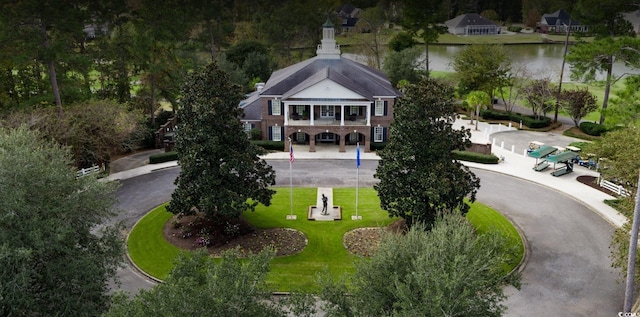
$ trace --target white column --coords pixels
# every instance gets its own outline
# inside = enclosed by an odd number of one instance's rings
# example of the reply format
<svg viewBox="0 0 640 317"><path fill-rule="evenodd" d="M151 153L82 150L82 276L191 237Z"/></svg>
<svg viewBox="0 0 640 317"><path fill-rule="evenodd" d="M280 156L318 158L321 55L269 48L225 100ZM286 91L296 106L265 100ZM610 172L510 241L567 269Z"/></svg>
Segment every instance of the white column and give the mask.
<svg viewBox="0 0 640 317"><path fill-rule="evenodd" d="M310 125L313 126L314 124L314 106L315 106L314 104L310 104Z"/></svg>
<svg viewBox="0 0 640 317"><path fill-rule="evenodd" d="M367 126L371 126L370 120L371 118L371 110L370 112L371 105L369 102L366 106L366 124Z"/></svg>
<svg viewBox="0 0 640 317"><path fill-rule="evenodd" d="M284 126L288 126L289 112L289 107L288 103L281 101L283 103L284 107Z"/></svg>
<svg viewBox="0 0 640 317"><path fill-rule="evenodd" d="M340 105L341 111L341 118L340 125L343 126L344 126L344 115L345 115L344 110L344 108L345 110L344 105Z"/></svg>

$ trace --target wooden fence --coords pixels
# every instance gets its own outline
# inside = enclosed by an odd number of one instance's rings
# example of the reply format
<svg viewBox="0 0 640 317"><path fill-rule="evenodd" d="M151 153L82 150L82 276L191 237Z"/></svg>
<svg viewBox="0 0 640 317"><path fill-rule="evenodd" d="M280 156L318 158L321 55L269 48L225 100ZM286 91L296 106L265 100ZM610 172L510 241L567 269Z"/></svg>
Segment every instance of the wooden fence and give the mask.
<svg viewBox="0 0 640 317"><path fill-rule="evenodd" d="M96 173L100 173L102 170L100 166L96 165L93 166L88 168L83 168L77 171L76 176L76 178L84 177L84 176Z"/></svg>
<svg viewBox="0 0 640 317"><path fill-rule="evenodd" d="M621 185L616 184L612 182L602 179L601 179L599 183L600 186L613 192L619 195L629 197L631 193L627 190Z"/></svg>

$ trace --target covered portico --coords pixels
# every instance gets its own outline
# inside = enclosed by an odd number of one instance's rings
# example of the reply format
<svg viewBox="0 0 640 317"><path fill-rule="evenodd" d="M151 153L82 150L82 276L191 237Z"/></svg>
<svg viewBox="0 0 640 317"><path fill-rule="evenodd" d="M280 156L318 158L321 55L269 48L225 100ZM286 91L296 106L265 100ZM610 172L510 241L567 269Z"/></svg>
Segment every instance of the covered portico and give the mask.
<svg viewBox="0 0 640 317"><path fill-rule="evenodd" d="M285 127L285 135L293 142L299 144L309 144L309 152L316 152L316 141L324 134L332 134L337 137L335 141L339 144L339 152L345 152L347 143L352 144L360 143L364 152L370 152L371 134L371 127L361 126L294 126L290 125ZM301 136L305 139L300 140Z"/></svg>

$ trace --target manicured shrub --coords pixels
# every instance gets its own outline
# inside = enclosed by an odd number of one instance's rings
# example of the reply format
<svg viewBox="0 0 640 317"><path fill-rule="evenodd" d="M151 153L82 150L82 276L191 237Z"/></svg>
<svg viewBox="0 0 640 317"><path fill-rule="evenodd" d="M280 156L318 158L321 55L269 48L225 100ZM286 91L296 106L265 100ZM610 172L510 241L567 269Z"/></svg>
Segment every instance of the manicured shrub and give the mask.
<svg viewBox="0 0 640 317"><path fill-rule="evenodd" d="M510 120L510 114L506 112L498 111L487 109L480 111L480 114L484 119L489 120Z"/></svg>
<svg viewBox="0 0 640 317"><path fill-rule="evenodd" d="M266 150L271 151L283 151L284 149L284 142L282 141L278 141L258 140L251 140L251 144L252 143Z"/></svg>
<svg viewBox="0 0 640 317"><path fill-rule="evenodd" d="M262 136L261 131L261 130L257 128L254 128L250 130L250 139L253 140L260 140Z"/></svg>
<svg viewBox="0 0 640 317"><path fill-rule="evenodd" d="M516 121L522 120L523 125L533 129L543 128L549 126L551 123L551 119L547 117L542 117L539 119L535 119L535 117L531 116L521 116L516 120L511 120Z"/></svg>
<svg viewBox="0 0 640 317"><path fill-rule="evenodd" d="M485 154L467 151L462 151L454 150L453 153L456 160L472 162L480 163L485 164L498 164L499 158L492 154Z"/></svg>
<svg viewBox="0 0 640 317"><path fill-rule="evenodd" d="M579 126L580 130L584 133L593 136L599 136L606 132L607 132L607 128L604 126L596 123L590 122L582 122Z"/></svg>
<svg viewBox="0 0 640 317"><path fill-rule="evenodd" d="M523 125L533 129L537 129L547 127L551 124L551 119L547 117L542 117L539 119L537 119L533 116L524 116L518 113L509 113L507 112L488 109L481 111L481 115L484 119L489 120L501 120L505 121L507 120L512 121L518 123L522 120Z"/></svg>
<svg viewBox="0 0 640 317"><path fill-rule="evenodd" d="M384 149L386 145L386 142L373 142L375 143L371 143L370 146L371 151L378 151Z"/></svg>
<svg viewBox="0 0 640 317"><path fill-rule="evenodd" d="M156 154L155 154L149 157L149 163L152 164L156 164L165 162L174 161L178 159L177 152L173 151L169 152L162 153Z"/></svg>
<svg viewBox="0 0 640 317"><path fill-rule="evenodd" d="M514 25L507 27L508 31L517 33L521 32L521 31L523 28L519 26L512 26Z"/></svg>

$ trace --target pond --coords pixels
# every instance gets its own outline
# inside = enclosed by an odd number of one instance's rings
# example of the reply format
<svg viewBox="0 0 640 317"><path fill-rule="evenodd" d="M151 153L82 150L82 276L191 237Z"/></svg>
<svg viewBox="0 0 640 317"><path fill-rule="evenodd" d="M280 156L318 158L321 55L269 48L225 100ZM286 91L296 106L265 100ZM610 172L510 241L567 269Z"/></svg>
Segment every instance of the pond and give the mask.
<svg viewBox="0 0 640 317"><path fill-rule="evenodd" d="M553 82L559 79L564 49L564 44L513 44L504 46L512 60L514 65L524 65L532 78L542 78L549 77ZM465 45L431 45L429 49L430 70L452 72L453 70L450 64L453 57L464 49ZM625 73L640 74L640 70L627 67L621 63L614 63L613 73L618 76ZM343 49L343 56L362 62L366 62L366 57L362 55L353 53L354 48ZM571 70L567 62L563 77L563 81L570 81ZM604 79L604 74L599 74L597 79ZM424 55L420 58L425 59Z"/></svg>

